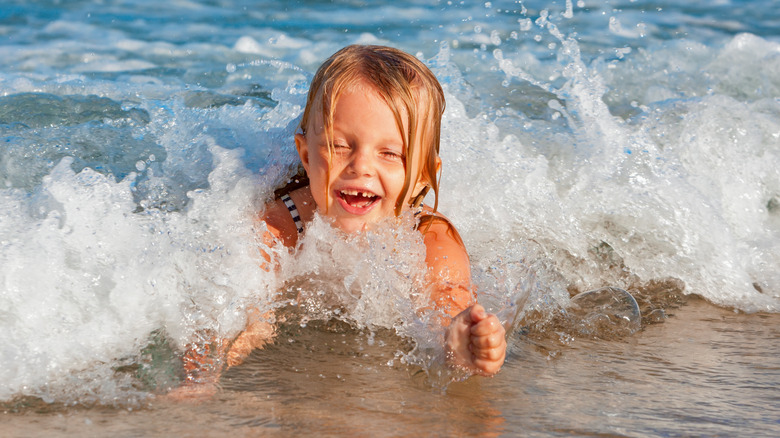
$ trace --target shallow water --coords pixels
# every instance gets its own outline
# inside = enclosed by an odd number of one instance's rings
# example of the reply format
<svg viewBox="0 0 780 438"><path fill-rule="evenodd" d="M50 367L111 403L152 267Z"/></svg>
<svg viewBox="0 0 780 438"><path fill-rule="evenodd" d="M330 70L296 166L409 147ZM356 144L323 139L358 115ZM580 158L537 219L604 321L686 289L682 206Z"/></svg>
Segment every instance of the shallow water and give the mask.
<svg viewBox="0 0 780 438"><path fill-rule="evenodd" d="M278 342L264 351L256 351L245 364L232 370L223 378L223 390L212 400L194 404L155 400L142 409L64 407L41 404L2 414L4 436L221 436L224 432L240 436L308 434L327 436L388 436L411 435L442 436L775 436L780 429L777 384L780 378L780 351L776 340L780 338L780 314L745 314L722 309L697 299L678 309L665 323L651 325L624 341L525 339L517 341L502 373L494 378L476 378L451 385L445 394L430 388L412 368L385 365L394 352L398 338L388 337L386 345L367 346L362 335L342 327L315 327L292 329L280 336Z"/></svg>
<svg viewBox="0 0 780 438"><path fill-rule="evenodd" d="M1 435L190 435L275 433L485 435L779 435L778 316L780 309L780 67L780 11L775 1L558 1L242 2L6 1L0 7L0 334ZM442 136L442 210L457 225L468 247L480 301L499 314L510 330L510 358L499 376L452 383L435 360L440 333L414 311L419 301L420 245L402 224L345 242L323 223L310 226L303 251L283 261L279 275L260 270L255 213L296 164L292 136L312 73L325 57L351 42L389 44L416 54L429 65L445 87L447 105ZM230 338L242 329L248 308L291 312L275 343L225 375L218 398L195 405L167 402L158 396L178 379L177 354L186 343L216 334ZM600 300L569 299L572 295L606 286L627 289L637 302Z"/></svg>

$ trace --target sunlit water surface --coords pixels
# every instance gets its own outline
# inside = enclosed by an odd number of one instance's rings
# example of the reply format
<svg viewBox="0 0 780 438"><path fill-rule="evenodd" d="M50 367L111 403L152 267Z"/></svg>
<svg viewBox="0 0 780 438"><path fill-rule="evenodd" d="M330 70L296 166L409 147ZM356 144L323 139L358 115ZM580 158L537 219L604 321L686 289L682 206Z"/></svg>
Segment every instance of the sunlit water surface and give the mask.
<svg viewBox="0 0 780 438"><path fill-rule="evenodd" d="M704 2L625 1L361 2L138 2L5 1L0 7L0 253L0 436L167 436L344 435L348 436L459 435L780 436L780 250L780 9L774 0ZM346 241L321 220L312 224L297 254L279 254L282 269L272 274L261 270L256 212L294 168L293 134L313 71L329 54L350 43L390 44L417 55L429 65L445 87L448 105L442 136L443 175L440 207L458 227L468 247L480 300L509 328L510 356L498 377L461 380L440 365L441 330L435 328L436 314L421 312L422 250L407 216ZM189 341L239 333L249 307L274 312L278 321L276 341L224 375L218 395L199 403L177 403L160 396L181 378L178 354Z"/></svg>

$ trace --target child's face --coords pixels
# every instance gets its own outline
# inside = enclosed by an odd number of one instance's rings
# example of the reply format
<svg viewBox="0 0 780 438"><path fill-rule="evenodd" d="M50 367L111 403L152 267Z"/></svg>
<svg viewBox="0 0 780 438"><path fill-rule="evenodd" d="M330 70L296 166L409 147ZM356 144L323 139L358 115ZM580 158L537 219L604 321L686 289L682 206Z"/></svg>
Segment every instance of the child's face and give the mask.
<svg viewBox="0 0 780 438"><path fill-rule="evenodd" d="M324 128L322 115L318 112L313 115L305 135L296 135L296 145L310 181L310 188L319 212L331 218L336 226L347 232L359 231L384 218L394 216L395 205L403 189L405 177L405 161L409 162L409 171L414 175L418 174L418 165L416 157L405 157L404 144L393 113L386 103L367 85L361 84L343 92L338 99L334 110L333 131L334 150L328 176L328 158L327 135ZM410 196L421 188L420 184L407 195L404 201L405 206Z"/></svg>

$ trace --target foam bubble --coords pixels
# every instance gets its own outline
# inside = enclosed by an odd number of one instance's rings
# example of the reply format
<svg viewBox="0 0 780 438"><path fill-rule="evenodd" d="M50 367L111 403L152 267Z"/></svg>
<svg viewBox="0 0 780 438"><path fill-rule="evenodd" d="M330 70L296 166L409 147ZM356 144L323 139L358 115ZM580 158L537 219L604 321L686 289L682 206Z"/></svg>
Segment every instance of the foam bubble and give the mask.
<svg viewBox="0 0 780 438"><path fill-rule="evenodd" d="M671 277L683 280L688 293L696 293L713 302L750 311L777 311L779 304L775 285L758 290L755 286L774 284L773 270L763 269L779 262L761 243L778 239L767 206L778 187L773 134L778 132L777 117L760 115L777 102L764 101L759 105L746 104L722 95L658 105L671 105L670 111L651 113L631 126L613 114L600 97L609 89L597 62L592 68L583 64L576 42L550 29L564 45L566 82L558 88L549 87L557 96L553 106L564 115L570 132L556 130L554 116L549 123L530 123L506 111L496 122L482 114L471 117L455 96L448 96L448 110L443 131L444 191L456 199L443 197L441 207L453 217L477 258L491 245L506 250L507 236L520 241L530 239L540 243L572 290L584 291L616 281L610 285L628 288L639 282ZM605 242L618 255L630 276L614 277L594 259L595 249ZM503 53L497 57L507 75L525 78L528 73L511 67ZM555 143L549 150L538 145L547 140ZM473 169L490 169L488 174Z"/></svg>
<svg viewBox="0 0 780 438"><path fill-rule="evenodd" d="M382 230L370 242L344 241L322 222L314 222L296 261L280 251L283 268L279 276L261 270L255 213L294 169L296 157L292 140L312 72L324 58L349 42L393 43L427 60L448 94L441 150L444 163L440 208L458 227L468 246L480 299L510 327L543 320L569 306L569 295L608 285L646 294L654 305L653 290L694 293L718 304L748 311L780 310L780 260L775 249L780 235L778 162L777 41L733 29L760 33L777 12L762 5L767 19L735 22L694 20L680 11L610 10L595 4L577 12L570 1L541 10L484 11L484 4L441 6L434 15L424 6L399 5L348 11L337 8L324 14L311 8L255 14L192 3L159 7L151 18L136 1L117 7L119 24L89 20L83 4L69 4L41 12L30 6L23 24L7 23L14 40L0 49L1 130L5 140L0 157L0 328L8 340L0 348L0 399L26 393L50 400L110 401L145 397L135 376L115 370L143 362L145 344L161 335L172 350L215 334L230 337L242 328L248 309L279 310L278 291L301 287L313 298L295 306L308 318L336 318L367 331L390 328L418 345L401 357L430 371L443 334L416 311L418 241L403 231L399 244ZM686 3L701 18L739 10L728 4ZM337 246L350 257L338 261L329 251ZM684 21L687 38L673 34Z"/></svg>
<svg viewBox="0 0 780 438"><path fill-rule="evenodd" d="M87 167L76 174L71 168L72 159L63 159L43 181L41 189L33 198L26 198L17 190L4 193L4 207L25 206L31 216L15 216L11 223L4 221L1 235L18 237L3 241L4 314L2 331L8 334L8 342L2 352L2 381L14 383L3 387L2 399L21 394L68 400L84 400L84 393L103 401L126 396L131 385L120 385L108 369L120 359L136 356L152 331L163 329L179 348L196 339L205 330L231 338L244 326L248 305L268 298L273 280L260 266L252 212L256 183L237 160L238 152L212 148L216 166L211 175L209 192L192 192L187 208L175 213L152 209L139 213L133 195L134 173L118 182ZM94 379L101 376L94 384L84 385L81 379Z"/></svg>

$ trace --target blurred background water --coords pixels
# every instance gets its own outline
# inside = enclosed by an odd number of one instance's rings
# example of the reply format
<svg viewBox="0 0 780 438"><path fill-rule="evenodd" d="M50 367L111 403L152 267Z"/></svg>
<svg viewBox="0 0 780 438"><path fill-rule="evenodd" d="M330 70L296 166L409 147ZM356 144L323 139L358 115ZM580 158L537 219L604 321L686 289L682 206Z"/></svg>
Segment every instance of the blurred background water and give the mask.
<svg viewBox="0 0 780 438"><path fill-rule="evenodd" d="M382 422L403 423L405 432L518 434L711 435L778 435L778 330L780 297L780 14L777 1L398 1L394 2L144 1L3 1L0 6L0 328L0 393L10 430L21 436L59 426L77 435L97 423L131 435L161 428L186 436L198 417L219 431L321 430L329 417L340 420L328 433L388 433ZM292 137L313 71L328 55L350 43L390 44L424 59L443 84L447 97L442 143L443 172L440 208L458 227L468 246L481 301L500 314L511 330L509 362L500 376L441 386L416 376L432 374L418 346L431 341L387 291L396 282L385 277L343 316L302 307L303 318L282 328L280 341L227 374L221 400L191 408L161 402L128 369L148 361L148 343L162 330L173 353L203 330L233 336L243 325L245 308L269 302L284 280L258 269L255 213L296 163ZM641 313L641 331L617 327L607 312L578 311L570 296L605 286L628 289ZM357 258L341 270L348 276L369 264L369 277L387 268L382 261ZM315 252L293 276L304 277L333 261ZM373 412L365 423L335 411ZM345 392L329 406L318 393ZM149 427L138 432L134 415L144 415ZM464 420L453 420L452 412L467 412Z"/></svg>

